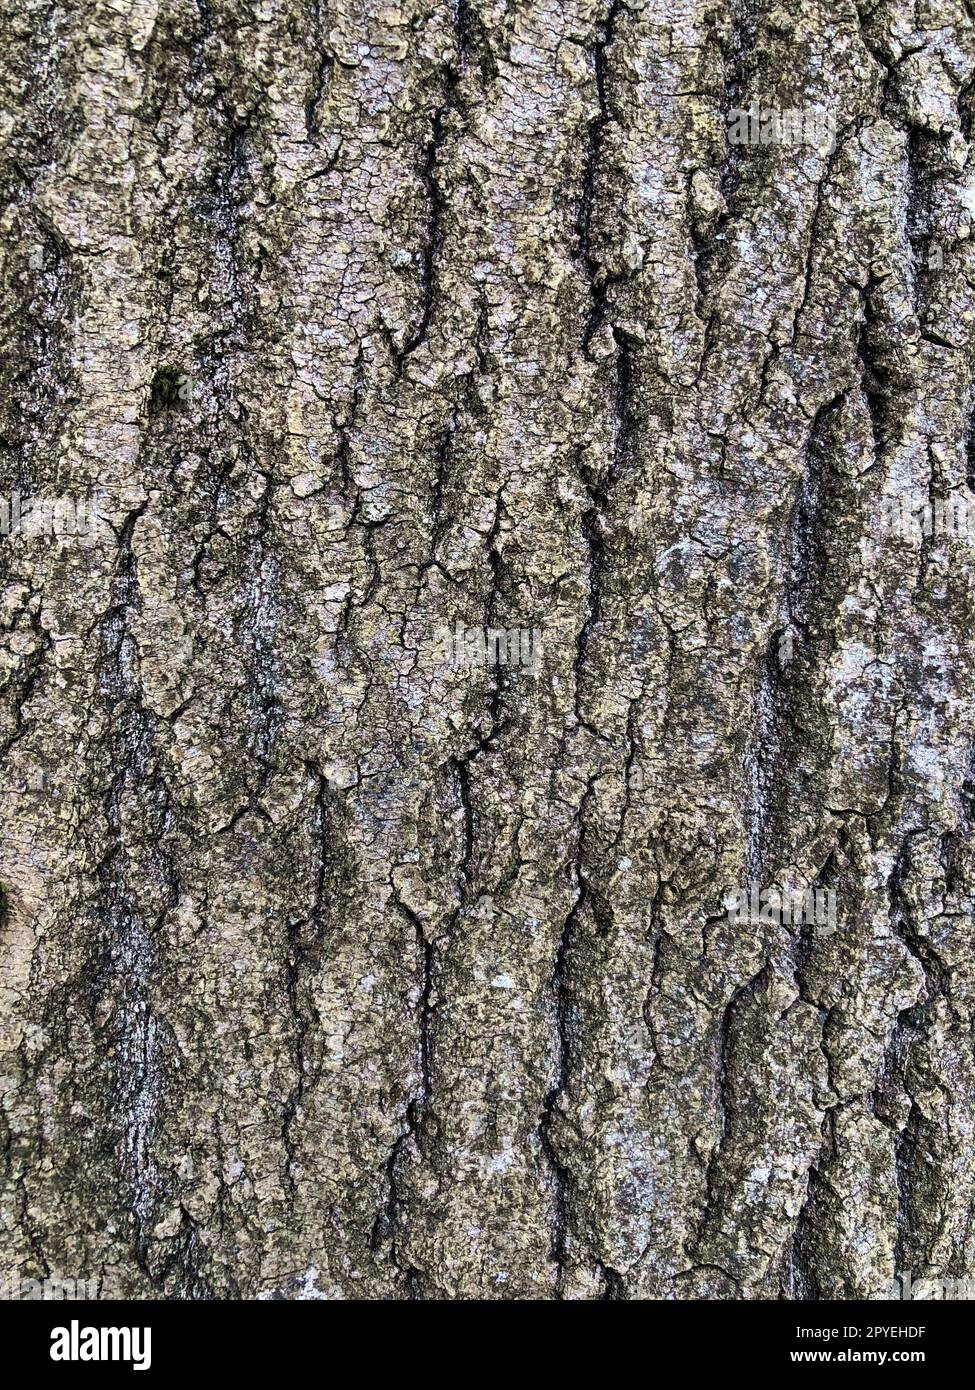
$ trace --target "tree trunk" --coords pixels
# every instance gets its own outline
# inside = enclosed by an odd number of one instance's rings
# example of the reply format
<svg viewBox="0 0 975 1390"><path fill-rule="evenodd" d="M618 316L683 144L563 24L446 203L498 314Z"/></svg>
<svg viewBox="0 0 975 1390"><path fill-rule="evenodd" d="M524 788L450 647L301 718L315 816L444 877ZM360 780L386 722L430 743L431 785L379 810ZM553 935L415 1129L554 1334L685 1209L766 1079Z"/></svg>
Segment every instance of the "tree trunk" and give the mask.
<svg viewBox="0 0 975 1390"><path fill-rule="evenodd" d="M975 949L972 944L973 530L940 505L972 498L975 24L964 0L729 0L508 1L319 0L8 0L5 20L1 480L10 519L1 538L0 1279L90 1278L101 1297L554 1298L885 1298L898 1271L919 1279L975 1276ZM815 912L775 911L773 887L819 891Z"/></svg>

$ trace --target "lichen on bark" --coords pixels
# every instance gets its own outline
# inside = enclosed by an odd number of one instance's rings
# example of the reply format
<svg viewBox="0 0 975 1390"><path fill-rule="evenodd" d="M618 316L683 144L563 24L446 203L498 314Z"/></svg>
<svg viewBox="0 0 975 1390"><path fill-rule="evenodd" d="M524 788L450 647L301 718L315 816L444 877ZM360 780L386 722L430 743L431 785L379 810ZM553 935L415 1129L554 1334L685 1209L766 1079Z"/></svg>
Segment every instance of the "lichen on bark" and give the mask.
<svg viewBox="0 0 975 1390"><path fill-rule="evenodd" d="M0 535L0 1279L91 1278L104 1298L887 1298L894 1278L975 1278L972 870L973 738L972 535L963 527L884 528L891 501L967 503L975 484L974 21L964 0L607 0L174 0L7 0L3 21L0 491L13 499L98 497L98 522L80 533ZM727 890L751 884L830 891L837 929L728 913ZM812 114L764 143L734 142L734 122L750 111ZM501 660L456 660L460 631L523 635ZM517 661L527 631L542 634L538 669Z"/></svg>

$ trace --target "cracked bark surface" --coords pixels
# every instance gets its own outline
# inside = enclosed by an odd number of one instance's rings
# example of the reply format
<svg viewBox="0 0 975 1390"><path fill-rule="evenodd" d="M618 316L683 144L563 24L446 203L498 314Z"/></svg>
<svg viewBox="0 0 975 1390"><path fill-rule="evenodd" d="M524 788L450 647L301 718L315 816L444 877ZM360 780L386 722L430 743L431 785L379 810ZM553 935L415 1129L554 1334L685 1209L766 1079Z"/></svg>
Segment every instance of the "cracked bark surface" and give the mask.
<svg viewBox="0 0 975 1390"><path fill-rule="evenodd" d="M975 1277L972 836L975 778L972 550L956 538L866 545L885 497L969 497L975 484L974 16L962 0L613 1L145 0L4 6L0 486L49 496L98 489L107 521L89 545L0 537L3 657L0 709L0 1276L97 1278L101 1297L556 1298L886 1298L893 1275ZM751 880L832 887L839 907L835 934L729 921L724 889ZM425 659L435 631L465 626L542 628L542 667L461 669ZM750 104L823 107L836 118L833 149L729 145L728 114ZM194 378L192 400L167 405L155 385L166 370Z"/></svg>

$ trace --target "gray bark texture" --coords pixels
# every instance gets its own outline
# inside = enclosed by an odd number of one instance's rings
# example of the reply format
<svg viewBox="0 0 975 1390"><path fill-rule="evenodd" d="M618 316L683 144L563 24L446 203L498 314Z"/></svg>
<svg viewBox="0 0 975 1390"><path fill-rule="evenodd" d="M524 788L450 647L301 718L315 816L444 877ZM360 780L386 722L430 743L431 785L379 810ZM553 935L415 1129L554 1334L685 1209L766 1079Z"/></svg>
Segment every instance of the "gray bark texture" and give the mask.
<svg viewBox="0 0 975 1390"><path fill-rule="evenodd" d="M975 950L972 925L975 708L972 540L963 528L877 529L892 499L935 505L972 499L975 366L975 19L962 0L171 0L4 0L0 480L5 502L98 496L99 519L83 536L8 527L0 539L0 1279L91 1278L101 1297L405 1299L888 1298L893 1277L975 1277ZM830 891L836 929L730 910L728 891L750 883ZM734 143L731 122L749 106L828 113L836 138ZM460 659L442 637L463 629L533 629L538 662Z"/></svg>

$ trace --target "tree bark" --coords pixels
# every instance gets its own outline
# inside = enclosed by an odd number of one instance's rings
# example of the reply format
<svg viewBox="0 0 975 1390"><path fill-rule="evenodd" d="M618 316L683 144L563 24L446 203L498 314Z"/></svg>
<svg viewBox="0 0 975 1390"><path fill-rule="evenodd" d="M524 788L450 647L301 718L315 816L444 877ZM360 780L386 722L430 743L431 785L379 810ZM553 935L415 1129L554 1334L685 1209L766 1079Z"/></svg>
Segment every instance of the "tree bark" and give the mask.
<svg viewBox="0 0 975 1390"><path fill-rule="evenodd" d="M92 1278L102 1298L885 1298L894 1278L974 1277L973 544L963 528L891 529L890 504L971 499L975 302L972 8L962 1L456 0L6 1L0 479L6 498L98 498L89 533L1 536L0 1278ZM830 890L836 929L730 911L728 892L752 884ZM835 139L733 143L731 123L752 106L828 116ZM457 657L461 630L535 632L537 662Z"/></svg>

